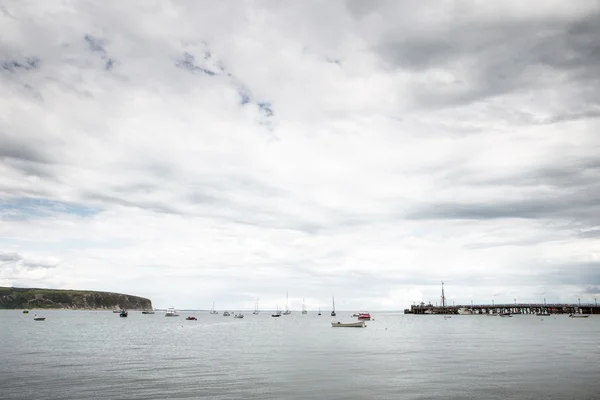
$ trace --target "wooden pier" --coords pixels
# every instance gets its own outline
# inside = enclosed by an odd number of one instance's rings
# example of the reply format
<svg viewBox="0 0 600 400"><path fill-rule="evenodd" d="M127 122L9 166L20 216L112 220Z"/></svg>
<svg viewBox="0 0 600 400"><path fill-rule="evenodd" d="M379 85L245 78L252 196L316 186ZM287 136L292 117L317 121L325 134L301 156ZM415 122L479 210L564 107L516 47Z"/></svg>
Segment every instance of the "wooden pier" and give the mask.
<svg viewBox="0 0 600 400"><path fill-rule="evenodd" d="M593 304L533 304L529 303L523 304L518 303L496 304L479 304L457 305L450 306L446 305L442 306L421 303L417 305L412 305L410 309L404 309L404 314L420 314L424 315L437 314L459 314L459 310L464 310L475 315L494 314L508 313L515 314L600 314L600 306Z"/></svg>

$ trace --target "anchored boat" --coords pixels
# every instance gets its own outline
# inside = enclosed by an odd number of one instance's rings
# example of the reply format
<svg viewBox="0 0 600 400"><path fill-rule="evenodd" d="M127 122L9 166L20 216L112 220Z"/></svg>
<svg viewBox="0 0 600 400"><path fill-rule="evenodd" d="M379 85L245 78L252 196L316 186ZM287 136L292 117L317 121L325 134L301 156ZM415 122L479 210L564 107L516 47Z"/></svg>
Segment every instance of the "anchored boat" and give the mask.
<svg viewBox="0 0 600 400"><path fill-rule="evenodd" d="M333 295L332 298L332 302L333 308L330 315L332 316L336 316L335 307L335 300Z"/></svg>
<svg viewBox="0 0 600 400"><path fill-rule="evenodd" d="M358 322L343 323L341 322L331 322L331 326L334 327L355 327L362 328L366 327L366 323L364 321L360 321Z"/></svg>
<svg viewBox="0 0 600 400"><path fill-rule="evenodd" d="M369 313L367 312L363 313L359 313L358 317L358 320L371 320L371 317Z"/></svg>
<svg viewBox="0 0 600 400"><path fill-rule="evenodd" d="M179 316L174 308L169 308L166 313L165 316L168 317L175 317Z"/></svg>

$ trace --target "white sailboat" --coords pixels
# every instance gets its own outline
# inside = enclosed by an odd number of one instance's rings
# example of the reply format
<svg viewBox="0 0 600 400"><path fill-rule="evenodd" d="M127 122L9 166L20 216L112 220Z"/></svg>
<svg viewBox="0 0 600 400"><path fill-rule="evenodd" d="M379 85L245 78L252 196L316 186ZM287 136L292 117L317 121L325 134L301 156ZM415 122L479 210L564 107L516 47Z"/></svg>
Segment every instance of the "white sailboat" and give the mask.
<svg viewBox="0 0 600 400"><path fill-rule="evenodd" d="M276 305L277 309L276 313L272 314L271 317L280 317L282 313L281 312L279 309L279 308L278 304L277 307Z"/></svg>
<svg viewBox="0 0 600 400"><path fill-rule="evenodd" d="M333 308L331 312L331 316L336 316L335 307L335 300L333 295L332 298Z"/></svg>
<svg viewBox="0 0 600 400"><path fill-rule="evenodd" d="M307 314L307 309L306 311L304 299L303 297L302 312L302 314Z"/></svg>
<svg viewBox="0 0 600 400"><path fill-rule="evenodd" d="M290 315L291 313L290 309L289 311L288 296L288 292L286 292L286 309L283 313L283 315Z"/></svg>
<svg viewBox="0 0 600 400"><path fill-rule="evenodd" d="M219 314L219 312L215 310L214 303L213 301L213 303L212 308L210 312L210 314Z"/></svg>
<svg viewBox="0 0 600 400"><path fill-rule="evenodd" d="M258 315L259 313L258 298L255 303L255 308L253 312L253 315Z"/></svg>

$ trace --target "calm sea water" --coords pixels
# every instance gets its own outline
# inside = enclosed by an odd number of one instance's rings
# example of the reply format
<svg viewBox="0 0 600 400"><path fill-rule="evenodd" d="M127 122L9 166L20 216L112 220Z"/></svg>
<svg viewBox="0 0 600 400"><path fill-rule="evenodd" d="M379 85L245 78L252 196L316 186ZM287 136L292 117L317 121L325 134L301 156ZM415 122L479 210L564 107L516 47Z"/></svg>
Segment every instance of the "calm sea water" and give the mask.
<svg viewBox="0 0 600 400"><path fill-rule="evenodd" d="M45 322L33 322L33 313L23 314L19 311L0 310L0 399L398 399L600 399L600 315L584 319L571 319L564 315L543 318L523 315L510 318L475 316L453 316L450 320L439 316L416 316L397 313L371 313L375 319L365 329L331 328L329 316L310 313L272 318L265 312L258 316L248 313L243 320L204 312L181 312L178 318L165 318L163 313L147 315L132 311L126 319L110 312L74 311L47 311ZM351 320L350 314L340 313L337 320ZM199 321L185 321L187 315L195 315Z"/></svg>

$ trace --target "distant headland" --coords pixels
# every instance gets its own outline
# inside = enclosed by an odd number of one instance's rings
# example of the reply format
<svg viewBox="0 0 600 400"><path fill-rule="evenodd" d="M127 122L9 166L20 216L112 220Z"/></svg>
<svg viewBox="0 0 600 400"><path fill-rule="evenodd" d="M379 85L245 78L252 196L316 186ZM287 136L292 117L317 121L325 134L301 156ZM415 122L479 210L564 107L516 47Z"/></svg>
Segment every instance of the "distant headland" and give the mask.
<svg viewBox="0 0 600 400"><path fill-rule="evenodd" d="M0 309L54 309L107 310L121 309L136 310L152 310L152 305L151 299L125 294L106 292L83 290L75 290L28 288L0 287Z"/></svg>

